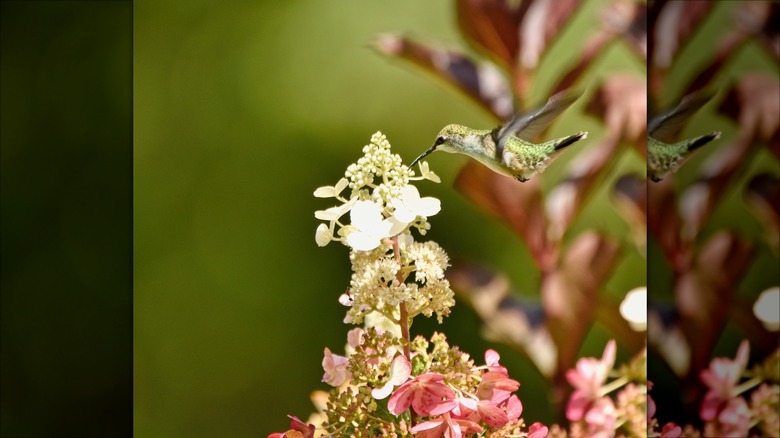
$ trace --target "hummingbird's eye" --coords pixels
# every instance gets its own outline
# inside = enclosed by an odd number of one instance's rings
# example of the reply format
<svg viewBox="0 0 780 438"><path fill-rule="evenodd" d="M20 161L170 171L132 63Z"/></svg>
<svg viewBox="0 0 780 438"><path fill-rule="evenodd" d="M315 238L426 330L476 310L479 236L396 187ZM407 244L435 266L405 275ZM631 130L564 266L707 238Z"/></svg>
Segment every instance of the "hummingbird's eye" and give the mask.
<svg viewBox="0 0 780 438"><path fill-rule="evenodd" d="M440 136L436 139L435 143L435 147L436 146L443 144L445 141L446 143L446 137L442 136Z"/></svg>

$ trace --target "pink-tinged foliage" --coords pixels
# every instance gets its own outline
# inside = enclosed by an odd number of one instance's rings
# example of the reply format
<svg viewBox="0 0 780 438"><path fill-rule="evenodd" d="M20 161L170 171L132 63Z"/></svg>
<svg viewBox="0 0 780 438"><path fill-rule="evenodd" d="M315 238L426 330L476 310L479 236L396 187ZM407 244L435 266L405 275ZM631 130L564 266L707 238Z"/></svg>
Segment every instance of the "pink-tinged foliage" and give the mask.
<svg viewBox="0 0 780 438"><path fill-rule="evenodd" d="M582 358L578 360L575 369L567 371L566 377L569 382L575 389L572 399L579 398L594 400L601 396L600 391L606 379L614 364L616 351L616 345L614 340L610 340L606 346L601 359L591 358ZM572 420L576 420L580 418L569 418Z"/></svg>
<svg viewBox="0 0 780 438"><path fill-rule="evenodd" d="M507 372L489 371L482 376L482 380L477 392L477 396L482 400L489 400L495 403L500 403L508 399L512 392L516 391L521 386L519 382L508 377Z"/></svg>
<svg viewBox="0 0 780 438"><path fill-rule="evenodd" d="M656 405L653 399L649 394L647 397L647 417L652 419L655 415L656 411ZM648 383L648 390L650 389L650 385Z"/></svg>
<svg viewBox="0 0 780 438"><path fill-rule="evenodd" d="M616 352L616 343L611 339L606 346L601 359L589 358L582 358L578 360L575 369L567 371L566 378L575 389L566 405L566 417L572 421L584 420L587 426L588 436L597 437L608 437L613 435L617 419L617 413L613 400L600 392L614 364Z"/></svg>
<svg viewBox="0 0 780 438"><path fill-rule="evenodd" d="M473 421L462 419L452 418L449 413L444 413L443 415L416 425L409 430L414 433L417 438L437 438L441 437L450 438L460 438L468 434L481 432L483 430L481 426Z"/></svg>
<svg viewBox="0 0 780 438"><path fill-rule="evenodd" d="M594 401L586 413L584 419L588 426L589 431L593 433L603 433L605 437L612 436L616 425L617 415L613 401L608 397L601 397Z"/></svg>
<svg viewBox="0 0 780 438"><path fill-rule="evenodd" d="M391 393L393 388L406 382L411 374L412 369L411 364L407 358L402 354L399 354L392 362L390 367L388 380L384 387L378 388L372 390L372 396L376 399L380 400L386 398Z"/></svg>
<svg viewBox="0 0 780 438"><path fill-rule="evenodd" d="M486 366L491 367L501 367L499 363L500 357L499 353L492 349L488 349L485 353L485 360ZM496 369L495 371L500 371Z"/></svg>
<svg viewBox="0 0 780 438"><path fill-rule="evenodd" d="M661 438L678 438L682 435L682 430L679 426L674 423L670 422L663 426L661 433Z"/></svg>
<svg viewBox="0 0 780 438"><path fill-rule="evenodd" d="M490 426L494 428L501 428L509 421L509 417L505 411L495 403L483 400L477 403L477 411L481 419Z"/></svg>
<svg viewBox="0 0 780 438"><path fill-rule="evenodd" d="M512 395L507 401L505 406L506 410L509 420L514 420L519 418L523 411L523 407L522 403L516 395Z"/></svg>
<svg viewBox="0 0 780 438"><path fill-rule="evenodd" d="M548 433L548 428L539 422L534 422L529 428L528 434L528 438L545 438Z"/></svg>
<svg viewBox="0 0 780 438"><path fill-rule="evenodd" d="M442 382L446 376L438 373L427 373L416 377L412 380L405 383L395 390L388 402L388 408L391 413L398 415L406 410L411 406L418 415L423 416L430 415L432 411L442 405L455 407L455 392L448 386Z"/></svg>
<svg viewBox="0 0 780 438"><path fill-rule="evenodd" d="M708 421L714 420L725 409L729 406L729 401L737 395L734 391L747 365L749 350L749 344L745 340L740 345L735 359L721 358L716 358L712 360L709 368L702 371L700 376L702 381L709 390L705 395L704 400L701 406L700 415L703 420ZM735 410L740 407L731 405L731 409Z"/></svg>
<svg viewBox="0 0 780 438"><path fill-rule="evenodd" d="M283 433L273 433L268 435L268 438L314 438L315 426L310 424L306 424L296 417L287 415L291 420L290 427L291 429Z"/></svg>
<svg viewBox="0 0 780 438"><path fill-rule="evenodd" d="M725 405L718 416L718 419L721 425L721 433L725 436L747 436L751 420L751 413L746 401L741 397L737 397L729 400Z"/></svg>
<svg viewBox="0 0 780 438"><path fill-rule="evenodd" d="M332 386L339 386L351 378L347 367L349 359L345 357L332 354L330 350L326 347L324 351L324 357L322 363L323 368L325 372L323 376L322 381L327 383Z"/></svg>

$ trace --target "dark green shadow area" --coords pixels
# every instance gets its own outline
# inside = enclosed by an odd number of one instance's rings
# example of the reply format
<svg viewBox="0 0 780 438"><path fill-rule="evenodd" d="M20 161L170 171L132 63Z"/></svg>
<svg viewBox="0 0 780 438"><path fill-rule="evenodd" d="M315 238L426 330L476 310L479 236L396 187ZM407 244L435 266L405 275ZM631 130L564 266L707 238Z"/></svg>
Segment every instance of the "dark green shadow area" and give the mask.
<svg viewBox="0 0 780 438"><path fill-rule="evenodd" d="M0 433L3 437L115 437L132 435L132 1L2 1L0 48L1 216L1 349L2 401Z"/></svg>

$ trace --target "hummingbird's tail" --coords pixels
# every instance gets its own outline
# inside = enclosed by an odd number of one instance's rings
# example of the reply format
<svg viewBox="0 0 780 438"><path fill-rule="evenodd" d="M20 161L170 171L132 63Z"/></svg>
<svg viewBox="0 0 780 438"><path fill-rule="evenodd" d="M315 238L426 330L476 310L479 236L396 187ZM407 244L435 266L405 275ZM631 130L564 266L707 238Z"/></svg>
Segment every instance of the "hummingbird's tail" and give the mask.
<svg viewBox="0 0 780 438"><path fill-rule="evenodd" d="M587 132L579 132L579 133L557 140L553 150L558 151L574 143L579 140L587 138Z"/></svg>
<svg viewBox="0 0 780 438"><path fill-rule="evenodd" d="M710 142L711 141L719 138L721 133L719 132L713 132L713 133L702 136L694 139L688 146L688 152L692 151Z"/></svg>

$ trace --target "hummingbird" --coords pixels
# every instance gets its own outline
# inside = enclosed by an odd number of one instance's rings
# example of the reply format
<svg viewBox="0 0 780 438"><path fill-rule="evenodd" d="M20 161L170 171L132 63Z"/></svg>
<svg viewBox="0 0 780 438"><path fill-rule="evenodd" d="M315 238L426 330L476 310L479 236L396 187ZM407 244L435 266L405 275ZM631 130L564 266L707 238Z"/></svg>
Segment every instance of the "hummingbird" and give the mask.
<svg viewBox="0 0 780 438"><path fill-rule="evenodd" d="M562 91L549 98L546 104L530 113L517 117L490 130L478 130L455 124L448 125L439 132L432 146L415 159L409 167L413 167L418 161L436 150L467 155L496 172L516 179L522 182L529 180L533 175L544 170L566 147L587 136L587 131L541 143L532 143L533 139L546 128L554 119L574 102L580 96L567 91Z"/></svg>
<svg viewBox="0 0 780 438"><path fill-rule="evenodd" d="M653 118L648 124L647 129L648 133L647 156L648 175L652 181L658 182L668 175L677 171L684 162L691 157L693 152L702 146L720 137L720 131L676 142L671 141L681 131L683 126L693 114L712 98L712 94L693 93L684 97L676 107Z"/></svg>

